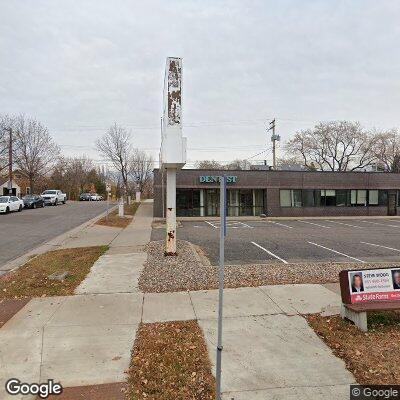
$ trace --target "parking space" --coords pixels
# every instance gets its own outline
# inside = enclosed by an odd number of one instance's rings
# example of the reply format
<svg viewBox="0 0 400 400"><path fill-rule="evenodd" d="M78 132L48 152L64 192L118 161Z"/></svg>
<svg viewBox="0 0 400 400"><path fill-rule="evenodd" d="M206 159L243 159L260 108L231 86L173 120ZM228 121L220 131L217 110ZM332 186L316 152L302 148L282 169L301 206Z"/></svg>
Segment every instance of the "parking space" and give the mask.
<svg viewBox="0 0 400 400"><path fill-rule="evenodd" d="M355 219L303 219L270 221L266 220L248 221L228 221L225 254L226 264L247 264L273 262L286 264L296 262L355 262L359 263L374 262L400 262L400 219L391 218L380 219L365 218ZM184 221L178 232L178 238L187 240L202 247L207 254L213 264L217 264L219 256L219 221L210 220L208 221ZM153 229L152 240L159 240L164 239L164 229Z"/></svg>

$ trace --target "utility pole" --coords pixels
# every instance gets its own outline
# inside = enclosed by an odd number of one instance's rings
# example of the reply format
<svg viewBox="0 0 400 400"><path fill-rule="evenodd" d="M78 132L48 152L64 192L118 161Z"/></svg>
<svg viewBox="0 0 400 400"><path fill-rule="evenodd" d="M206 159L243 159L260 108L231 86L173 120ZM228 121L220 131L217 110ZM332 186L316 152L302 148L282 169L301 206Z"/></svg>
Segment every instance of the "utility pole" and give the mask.
<svg viewBox="0 0 400 400"><path fill-rule="evenodd" d="M271 140L273 144L273 168L275 171L276 167L276 142L279 141L280 141L280 136L275 134L275 118L269 123L269 127L268 131L272 129L272 133Z"/></svg>
<svg viewBox="0 0 400 400"><path fill-rule="evenodd" d="M12 165L13 161L12 156L12 143L13 135L12 128L7 129L9 130L9 185L8 190L10 197L12 194L12 185L13 187L12 180L12 176L13 172Z"/></svg>

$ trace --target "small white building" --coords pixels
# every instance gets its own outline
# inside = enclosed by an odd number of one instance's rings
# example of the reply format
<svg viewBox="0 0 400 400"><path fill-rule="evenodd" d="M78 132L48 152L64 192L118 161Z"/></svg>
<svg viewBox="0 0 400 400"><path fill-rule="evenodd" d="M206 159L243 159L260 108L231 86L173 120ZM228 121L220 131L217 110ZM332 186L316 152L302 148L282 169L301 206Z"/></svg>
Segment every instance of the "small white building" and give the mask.
<svg viewBox="0 0 400 400"><path fill-rule="evenodd" d="M7 178L0 178L0 195L8 195L9 193L9 179ZM21 189L19 185L13 180L12 183L12 189L13 195L18 196L16 197L21 197Z"/></svg>

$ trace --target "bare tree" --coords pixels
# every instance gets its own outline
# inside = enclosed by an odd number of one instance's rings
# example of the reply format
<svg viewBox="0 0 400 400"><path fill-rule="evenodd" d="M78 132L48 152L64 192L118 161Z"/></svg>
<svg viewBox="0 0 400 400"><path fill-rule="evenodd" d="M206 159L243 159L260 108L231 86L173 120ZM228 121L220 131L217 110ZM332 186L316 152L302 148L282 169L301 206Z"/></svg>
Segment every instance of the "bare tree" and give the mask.
<svg viewBox="0 0 400 400"><path fill-rule="evenodd" d="M327 170L332 171L350 171L359 170L374 163L376 159L373 149L375 144L375 137L362 129L359 123L355 122L341 121L333 121L331 122L322 122L318 124L312 129L304 130L296 133L295 137L286 144L286 152L291 154L296 157L301 157L304 165L308 168L316 168L323 171Z"/></svg>
<svg viewBox="0 0 400 400"><path fill-rule="evenodd" d="M250 170L251 164L247 159L236 159L234 160L225 166L225 169L232 170Z"/></svg>
<svg viewBox="0 0 400 400"><path fill-rule="evenodd" d="M130 173L133 179L136 186L140 192L143 192L144 187L152 180L153 172L154 160L152 156L141 150L135 149L131 158Z"/></svg>
<svg viewBox="0 0 400 400"><path fill-rule="evenodd" d="M381 132L375 131L375 138L374 153L377 159L378 164L383 165L384 169L389 172L400 172L400 135L398 129L391 129L393 130L385 131Z"/></svg>
<svg viewBox="0 0 400 400"><path fill-rule="evenodd" d="M205 169L203 170L210 169L222 169L224 168L220 162L213 160L202 160L195 163L197 169Z"/></svg>
<svg viewBox="0 0 400 400"><path fill-rule="evenodd" d="M109 161L111 161L114 167L118 172L121 175L123 187L123 191L125 195L128 187L128 178L133 149L130 142L131 136L129 132L124 128L114 123L108 130L96 143L96 147L103 157Z"/></svg>
<svg viewBox="0 0 400 400"><path fill-rule="evenodd" d="M9 146L9 140L10 130L12 130L14 126L15 118L7 115L2 115L0 118L0 175L9 165L9 160L8 156Z"/></svg>
<svg viewBox="0 0 400 400"><path fill-rule="evenodd" d="M60 152L59 148L53 140L45 126L33 118L27 118L20 116L15 119L15 126L13 131L16 143L14 156L16 166L20 171L29 181L31 191L34 192L35 183L39 178L44 176L50 172L54 165Z"/></svg>

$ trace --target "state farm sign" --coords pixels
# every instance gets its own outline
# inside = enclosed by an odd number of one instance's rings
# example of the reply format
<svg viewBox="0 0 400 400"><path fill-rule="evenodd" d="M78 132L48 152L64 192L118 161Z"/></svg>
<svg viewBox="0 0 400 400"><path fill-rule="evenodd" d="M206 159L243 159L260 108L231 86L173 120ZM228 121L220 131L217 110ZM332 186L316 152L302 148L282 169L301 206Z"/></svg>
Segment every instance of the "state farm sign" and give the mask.
<svg viewBox="0 0 400 400"><path fill-rule="evenodd" d="M340 276L340 282L342 294L342 299L344 303L355 303L375 301L391 301L400 300L400 267L393 267L393 268L362 270L341 271Z"/></svg>

